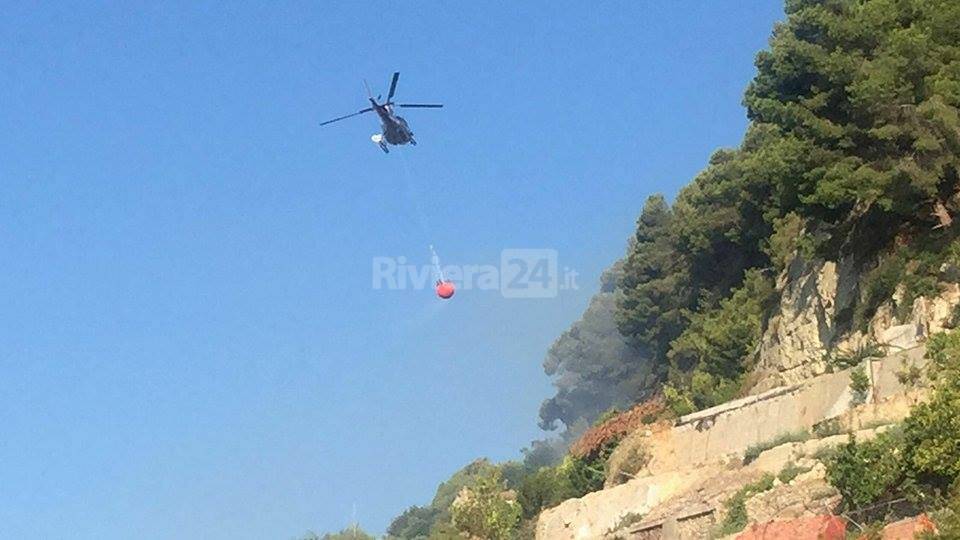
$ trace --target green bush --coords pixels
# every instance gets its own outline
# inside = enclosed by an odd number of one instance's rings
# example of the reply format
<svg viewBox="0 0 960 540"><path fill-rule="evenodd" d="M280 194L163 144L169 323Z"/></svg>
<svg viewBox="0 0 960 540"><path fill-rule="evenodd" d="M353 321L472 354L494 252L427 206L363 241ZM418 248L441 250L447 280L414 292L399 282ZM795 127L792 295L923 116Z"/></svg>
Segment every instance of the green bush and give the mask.
<svg viewBox="0 0 960 540"><path fill-rule="evenodd" d="M615 417L622 412L617 407L612 407L601 413L593 423L592 426L596 427L601 425L607 421Z"/></svg>
<svg viewBox="0 0 960 540"><path fill-rule="evenodd" d="M669 384L665 384L663 388L664 397L667 409L677 416L682 416L694 412L696 408L688 393Z"/></svg>
<svg viewBox="0 0 960 540"><path fill-rule="evenodd" d="M552 507L567 499L579 496L574 488L567 475L563 473L559 467L545 467L525 477L518 491L518 501L522 507L524 519L531 519L538 515L543 509Z"/></svg>
<svg viewBox="0 0 960 540"><path fill-rule="evenodd" d="M955 483L960 476L960 410L960 331L934 335L928 343L928 356L931 361L930 373L934 390L929 401L916 406L904 423L904 432L910 464L917 475L936 488L945 489Z"/></svg>
<svg viewBox="0 0 960 540"><path fill-rule="evenodd" d="M554 506L565 500L578 497L603 488L607 474L607 461L620 440L614 440L606 443L593 455L585 457L566 456L560 465L549 467L543 467L525 477L520 484L518 491L518 500L523 510L523 516L528 519L533 518L543 509Z"/></svg>
<svg viewBox="0 0 960 540"><path fill-rule="evenodd" d="M471 486L456 499L451 507L452 524L462 533L472 537L477 537L492 540L509 540L521 519L521 507L516 501L508 500L504 495L505 486L498 468L477 477Z"/></svg>
<svg viewBox="0 0 960 540"><path fill-rule="evenodd" d="M815 459L825 464L829 463L830 460L836 455L839 450L837 446L822 446L816 450L812 456Z"/></svg>
<svg viewBox="0 0 960 540"><path fill-rule="evenodd" d="M830 363L836 368L841 369L846 369L860 365L865 359L883 357L885 353L882 347L873 343L868 343L859 346L853 352L841 352L837 354L830 359Z"/></svg>
<svg viewBox="0 0 960 540"><path fill-rule="evenodd" d="M852 435L847 443L838 448L832 457L827 460L827 478L831 485L837 488L843 497L844 503L848 508L858 508L888 498L892 498L905 476L905 464L901 447L902 439L893 432L887 432L870 441L858 443Z"/></svg>
<svg viewBox="0 0 960 540"><path fill-rule="evenodd" d="M858 405L865 403L871 387L870 379L864 367L860 367L851 371L850 376L851 404Z"/></svg>
<svg viewBox="0 0 960 540"><path fill-rule="evenodd" d="M899 383L905 386L912 387L916 386L921 380L923 376L923 371L920 367L910 364L905 366L896 373L897 378Z"/></svg>
<svg viewBox="0 0 960 540"><path fill-rule="evenodd" d="M412 506L392 521L387 530L388 538L395 538L407 540L423 540L428 538L440 512L435 508L431 506L424 507Z"/></svg>
<svg viewBox="0 0 960 540"><path fill-rule="evenodd" d="M610 535L616 532L642 522L644 514L629 512L622 516L617 525L607 531L607 535Z"/></svg>
<svg viewBox="0 0 960 540"><path fill-rule="evenodd" d="M892 299L898 287L902 287L902 296L895 305L895 315L902 321L908 317L916 298L936 296L940 291L940 269L944 262L948 261L956 248L956 242L948 243L950 238L920 238L911 245L900 247L882 258L877 266L863 277L861 281L862 300L855 311L855 321L859 328L864 329L881 304Z"/></svg>
<svg viewBox="0 0 960 540"><path fill-rule="evenodd" d="M640 472L647 466L651 458L650 454L644 446L639 444L635 444L627 450L620 464L620 471L632 476L636 476Z"/></svg>
<svg viewBox="0 0 960 540"><path fill-rule="evenodd" d="M337 533L327 533L322 536L318 536L314 533L307 533L301 540L375 540L374 536L368 534L358 526L354 525Z"/></svg>

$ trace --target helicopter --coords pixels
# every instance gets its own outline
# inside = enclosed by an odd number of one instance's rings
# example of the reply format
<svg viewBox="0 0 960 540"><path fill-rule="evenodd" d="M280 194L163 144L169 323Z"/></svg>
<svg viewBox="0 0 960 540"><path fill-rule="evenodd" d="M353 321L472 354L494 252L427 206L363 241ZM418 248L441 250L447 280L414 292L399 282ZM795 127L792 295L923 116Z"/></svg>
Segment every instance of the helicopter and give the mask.
<svg viewBox="0 0 960 540"><path fill-rule="evenodd" d="M380 119L383 133L371 135L371 140L379 146L384 153L389 153L388 144L392 145L417 144L406 120L394 112L394 108L442 108L443 104L427 104L393 103L393 99L400 73L394 71L386 101L378 103L382 96L378 95L376 100L364 80L371 106L354 113L336 118L320 123L321 126L369 112L376 112Z"/></svg>

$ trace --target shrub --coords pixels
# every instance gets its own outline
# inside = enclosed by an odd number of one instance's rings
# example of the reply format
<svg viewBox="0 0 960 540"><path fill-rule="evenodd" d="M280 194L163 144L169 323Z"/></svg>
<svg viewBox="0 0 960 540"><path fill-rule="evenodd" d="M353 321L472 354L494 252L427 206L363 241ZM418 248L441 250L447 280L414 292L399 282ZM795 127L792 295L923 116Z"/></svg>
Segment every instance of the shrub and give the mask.
<svg viewBox="0 0 960 540"><path fill-rule="evenodd" d="M871 386L870 379L866 372L865 368L861 367L850 372L850 389L852 394L851 401L852 405L859 405L865 403Z"/></svg>
<svg viewBox="0 0 960 540"><path fill-rule="evenodd" d="M664 408L663 400L658 397L654 397L636 405L624 412L617 412L613 409L604 414L605 420L599 421L585 432L570 446L569 453L575 457L588 458L593 457L604 451L605 446L612 444L616 445L618 441L644 424L644 420L651 415L657 415L663 412Z"/></svg>
<svg viewBox="0 0 960 540"><path fill-rule="evenodd" d="M749 518L746 507L746 503L749 499L758 494L767 491L773 487L774 476L766 474L758 481L747 485L742 488L727 500L724 505L726 510L725 518L716 532L718 536L728 536L743 530L747 525Z"/></svg>
<svg viewBox="0 0 960 540"><path fill-rule="evenodd" d="M813 434L818 438L823 438L841 434L843 431L843 427L840 418L834 417L821 421L813 426Z"/></svg>
<svg viewBox="0 0 960 540"><path fill-rule="evenodd" d="M960 480L960 368L960 331L955 330L948 333L934 335L929 341L927 356L931 361L929 375L932 379L933 391L929 401L916 406L904 421L902 429L892 430L879 435L875 440L858 444L853 438L827 460L827 478L843 495L845 506L856 507L898 496L914 498L920 495L943 493Z"/></svg>
<svg viewBox="0 0 960 540"><path fill-rule="evenodd" d="M599 426L622 413L617 407L611 407L599 415L592 425L594 427Z"/></svg>
<svg viewBox="0 0 960 540"><path fill-rule="evenodd" d="M663 388L664 398L668 409L675 415L679 417L694 412L696 408L690 396L685 392L670 384L666 384Z"/></svg>
<svg viewBox="0 0 960 540"><path fill-rule="evenodd" d="M792 462L786 465L777 476L781 483L787 484L793 480L798 476L811 470L809 467L801 467Z"/></svg>
<svg viewBox="0 0 960 540"><path fill-rule="evenodd" d="M826 464L836 455L838 451L838 447L834 446L824 446L816 450L812 456L815 459L825 464Z"/></svg>
<svg viewBox="0 0 960 540"><path fill-rule="evenodd" d="M905 386L912 387L916 386L922 378L923 370L914 364L904 365L904 367L896 373L897 378L899 383Z"/></svg>
<svg viewBox="0 0 960 540"><path fill-rule="evenodd" d="M836 368L841 369L845 369L860 365L865 359L884 357L884 349L875 343L867 343L859 346L852 352L841 352L837 355L833 356L830 363Z"/></svg>
<svg viewBox="0 0 960 540"><path fill-rule="evenodd" d="M672 381L675 390L683 390L685 399L672 401L685 410L693 407L696 411L729 401L738 395L742 377L750 368L749 359L761 336L764 316L774 296L773 280L758 269L752 269L745 272L742 285L714 308L694 313L686 330L670 344L668 356L673 370Z"/></svg>
<svg viewBox="0 0 960 540"><path fill-rule="evenodd" d="M918 405L904 423L904 429L908 444L910 463L918 473L925 475L932 482L942 487L952 484L960 475L960 413L960 388L951 387L938 390L929 402Z"/></svg>
<svg viewBox="0 0 960 540"><path fill-rule="evenodd" d="M936 488L945 489L955 483L960 477L960 393L960 330L933 336L928 345L928 356L931 361L930 374L933 379L934 391L929 401L916 406L904 423L905 442L910 464L916 474Z"/></svg>
<svg viewBox="0 0 960 540"><path fill-rule="evenodd" d="M577 495L567 476L561 473L558 467L544 467L532 474L525 477L518 491L518 501L522 508L524 518L531 519L537 515L541 510L554 506L567 499Z"/></svg>
<svg viewBox="0 0 960 540"><path fill-rule="evenodd" d="M432 528L436 521L440 512L432 506L422 507L416 506L412 506L393 520L387 529L387 533L388 537L405 539L424 539L428 537Z"/></svg>
<svg viewBox="0 0 960 540"><path fill-rule="evenodd" d="M495 469L490 472L477 477L473 484L462 491L451 507L452 522L456 529L469 536L493 540L508 540L521 519L521 509L519 503L507 499L504 495L504 486L499 470Z"/></svg>
<svg viewBox="0 0 960 540"><path fill-rule="evenodd" d="M922 538L938 538L951 539L960 538L960 492L952 497L947 506L932 514L931 516L937 525L938 535L926 535L920 537Z"/></svg>
<svg viewBox="0 0 960 540"><path fill-rule="evenodd" d="M900 448L901 439L894 430L879 435L875 440L858 443L852 435L847 443L838 448L832 457L827 460L827 480L842 494L845 505L849 508L861 507L891 497L904 478L905 471L903 453Z"/></svg>
<svg viewBox="0 0 960 540"><path fill-rule="evenodd" d="M567 477L577 497L603 488L606 478L606 461L612 449L593 459L570 457L561 465L561 470Z"/></svg>

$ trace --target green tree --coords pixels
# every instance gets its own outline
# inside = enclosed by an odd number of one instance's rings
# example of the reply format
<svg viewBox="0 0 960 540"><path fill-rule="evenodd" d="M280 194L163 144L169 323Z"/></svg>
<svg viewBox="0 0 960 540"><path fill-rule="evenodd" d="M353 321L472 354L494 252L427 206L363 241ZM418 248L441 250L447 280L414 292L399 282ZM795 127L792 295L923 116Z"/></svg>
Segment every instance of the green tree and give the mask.
<svg viewBox="0 0 960 540"><path fill-rule="evenodd" d="M637 225L636 233L626 258L620 283L623 294L618 302L617 323L619 330L642 350L648 351L656 358L663 358L671 342L682 330L685 324L684 309L691 307L691 292L685 286L687 280L679 266L670 236L670 226L673 217L672 212L662 195L654 195L647 199Z"/></svg>
<svg viewBox="0 0 960 540"><path fill-rule="evenodd" d="M740 389L741 378L751 366L750 357L754 352L762 333L764 319L773 295L773 281L756 269L747 271L742 285L716 307L692 315L690 325L672 344L668 355L672 367L670 391L666 395L669 405L675 413L682 414L718 404L734 398Z"/></svg>

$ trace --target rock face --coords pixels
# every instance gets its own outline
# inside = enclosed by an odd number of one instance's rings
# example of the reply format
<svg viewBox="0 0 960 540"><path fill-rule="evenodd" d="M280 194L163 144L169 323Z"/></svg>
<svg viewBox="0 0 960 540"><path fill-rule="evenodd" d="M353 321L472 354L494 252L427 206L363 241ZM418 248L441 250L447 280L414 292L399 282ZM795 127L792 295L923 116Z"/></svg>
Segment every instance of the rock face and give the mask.
<svg viewBox="0 0 960 540"><path fill-rule="evenodd" d="M777 288L780 293L779 307L770 319L767 329L762 336L757 369L761 377L754 391L760 392L786 384L794 384L812 376L822 374L826 368L825 360L827 351L837 338L836 312L848 309L854 298L855 283L852 279L850 266L822 261L807 263L795 257L778 279Z"/></svg>
<svg viewBox="0 0 960 540"><path fill-rule="evenodd" d="M808 262L795 258L778 278L779 305L768 321L757 356L756 382L750 393L760 393L779 386L795 384L826 372L828 368L828 352L835 351L850 353L867 344L875 344L890 352L916 347L930 335L943 330L952 319L954 308L960 300L960 286L953 284L945 286L938 297L916 299L906 319L899 321L890 302L881 306L868 324L866 332L848 329L849 317L857 301L859 276L850 260L836 262L819 260Z"/></svg>
<svg viewBox="0 0 960 540"><path fill-rule="evenodd" d="M589 539L602 537L607 531L612 530L629 514L646 514L653 508L686 489L696 480L696 476L692 470L686 473L672 472L639 479L608 489L588 494L582 498L567 500L556 507L543 513L538 521L536 532L536 539Z"/></svg>

